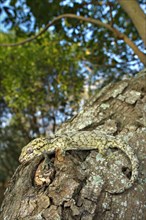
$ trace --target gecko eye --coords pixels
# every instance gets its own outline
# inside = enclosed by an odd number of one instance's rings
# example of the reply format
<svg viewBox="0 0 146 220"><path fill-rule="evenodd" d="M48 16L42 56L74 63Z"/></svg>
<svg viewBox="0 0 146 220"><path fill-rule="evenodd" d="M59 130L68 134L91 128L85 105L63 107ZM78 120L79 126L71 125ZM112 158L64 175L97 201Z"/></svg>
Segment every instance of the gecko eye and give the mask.
<svg viewBox="0 0 146 220"><path fill-rule="evenodd" d="M32 149L28 149L27 152L29 154L33 153L33 150Z"/></svg>

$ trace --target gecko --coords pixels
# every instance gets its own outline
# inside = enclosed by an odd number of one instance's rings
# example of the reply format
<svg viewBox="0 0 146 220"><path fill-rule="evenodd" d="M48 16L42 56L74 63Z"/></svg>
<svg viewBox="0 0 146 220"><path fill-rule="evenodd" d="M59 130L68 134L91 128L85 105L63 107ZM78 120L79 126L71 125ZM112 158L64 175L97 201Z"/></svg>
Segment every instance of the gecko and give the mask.
<svg viewBox="0 0 146 220"><path fill-rule="evenodd" d="M114 190L110 193L112 194L116 194L121 193L128 189L132 187L134 183L138 178L138 171L139 163L138 159L136 155L130 146L120 138L115 137L95 130L91 131L81 131L71 132L58 136L55 137L51 139L45 138L37 138L33 140L24 147L19 158L20 163L25 163L33 159L34 157L39 156L45 152L48 154L54 153L58 148L62 153L64 153L69 150L90 150L97 149L100 154L105 155L106 152L108 148L117 148L124 152L129 159L131 163L132 173L131 177L126 185L117 190L118 191Z"/></svg>

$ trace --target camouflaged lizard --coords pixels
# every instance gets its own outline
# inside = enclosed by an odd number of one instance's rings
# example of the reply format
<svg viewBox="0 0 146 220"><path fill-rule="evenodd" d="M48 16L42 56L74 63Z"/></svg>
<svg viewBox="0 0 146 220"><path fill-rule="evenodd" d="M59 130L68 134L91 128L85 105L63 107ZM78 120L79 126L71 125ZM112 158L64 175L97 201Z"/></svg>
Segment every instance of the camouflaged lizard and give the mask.
<svg viewBox="0 0 146 220"><path fill-rule="evenodd" d="M50 139L44 138L36 138L23 148L19 159L20 162L23 163L27 162L34 158L35 156L39 156L45 152L48 154L54 153L56 149L60 149L62 153L68 150L87 150L98 149L99 153L103 154L104 155L107 149L110 148L117 148L124 152L130 160L132 169L132 173L131 178L128 183L128 184L116 191L110 192L113 193L121 193L130 188L138 178L138 168L139 164L138 160L131 147L121 139L102 133L98 132L100 131L92 130L94 131L80 131L67 133L63 135Z"/></svg>

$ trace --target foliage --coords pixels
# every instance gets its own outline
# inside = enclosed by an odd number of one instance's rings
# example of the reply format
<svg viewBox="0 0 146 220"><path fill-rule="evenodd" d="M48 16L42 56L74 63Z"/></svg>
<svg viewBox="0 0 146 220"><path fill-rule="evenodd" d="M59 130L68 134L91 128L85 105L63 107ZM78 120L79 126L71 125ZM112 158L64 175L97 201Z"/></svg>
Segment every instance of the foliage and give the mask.
<svg viewBox="0 0 146 220"><path fill-rule="evenodd" d="M111 24L112 26L116 27L128 36L130 36L130 39L142 50L144 50L144 45L137 32L129 17L122 9L116 1L111 0L110 2L106 0L105 1L95 0L97 1L92 0L68 1L64 0L58 1L44 1L42 2L38 0L34 1L24 1L16 0L10 2L9 9L6 18L8 18L3 20L4 25L10 25L16 29L17 35L21 35L24 28L29 34L34 33L36 29L40 28L45 25L55 17L62 14L66 13L70 13L87 17L91 17L99 20L102 22ZM132 72L137 72L141 68L143 68L143 66L133 52L122 40L116 40L112 33L108 31L104 28L98 27L92 24L87 23L74 19L64 19L57 22L54 26L53 32L58 33L62 35L64 41L73 43L74 42L79 42L81 47L86 51L84 59L90 62L93 70L93 74L99 75L103 72L106 77L110 79L121 78L124 73L130 74ZM139 3L144 7L144 0ZM117 69L119 74L118 76L116 75Z"/></svg>
<svg viewBox="0 0 146 220"><path fill-rule="evenodd" d="M63 44L63 46L60 44L59 37L48 34L37 43L24 46L25 47L9 48L8 50L2 49L0 55L0 61L1 77L2 79L1 84L3 93L2 93L0 98L4 97L4 100L7 104L10 109L14 112L22 114L28 114L30 109L35 115L39 111L46 110L46 103L50 107L56 108L57 109L62 106L67 105L67 101L76 103L80 99L79 95L82 89L83 83L83 76L79 72L78 60L81 53L76 53L76 45L68 45Z"/></svg>
<svg viewBox="0 0 146 220"><path fill-rule="evenodd" d="M56 124L60 123L70 116L77 108L82 94L84 78L79 72L80 68L78 62L81 52L76 52L77 44L72 44L72 45L61 43L61 36L48 33L43 38L39 39L35 43L6 50L3 47L0 53L0 67L1 89L0 97L2 110L1 113L1 138L2 146L6 145L5 150L10 146L12 147L8 149L13 153L17 151L15 159L18 158L18 153L20 149L16 149L15 143L21 146L25 144L33 138L39 135L45 135L48 129L54 131ZM9 35L1 35L1 40L9 40ZM18 139L21 135L23 140ZM1 154L6 156L3 151Z"/></svg>

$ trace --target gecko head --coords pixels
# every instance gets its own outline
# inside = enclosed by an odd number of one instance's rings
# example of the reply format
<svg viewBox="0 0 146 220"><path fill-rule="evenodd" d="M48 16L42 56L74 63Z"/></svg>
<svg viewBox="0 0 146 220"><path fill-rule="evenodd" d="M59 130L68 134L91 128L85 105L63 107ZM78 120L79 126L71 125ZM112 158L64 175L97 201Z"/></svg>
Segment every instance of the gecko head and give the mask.
<svg viewBox="0 0 146 220"><path fill-rule="evenodd" d="M29 161L35 157L36 156L42 155L40 154L43 152L43 148L47 143L47 139L45 138L37 138L33 140L24 147L23 148L21 152L21 154L19 158L20 163L28 162Z"/></svg>

